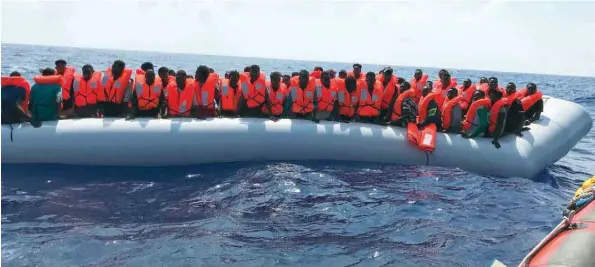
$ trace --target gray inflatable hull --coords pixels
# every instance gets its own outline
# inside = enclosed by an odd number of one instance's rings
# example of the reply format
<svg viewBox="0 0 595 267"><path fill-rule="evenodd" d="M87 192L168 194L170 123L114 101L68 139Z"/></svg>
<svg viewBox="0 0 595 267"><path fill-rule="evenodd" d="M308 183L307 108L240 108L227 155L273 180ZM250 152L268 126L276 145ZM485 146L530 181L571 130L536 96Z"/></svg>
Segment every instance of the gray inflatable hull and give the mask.
<svg viewBox="0 0 595 267"><path fill-rule="evenodd" d="M434 153L421 152L408 142L406 129L358 123L321 122L317 124L303 120L281 120L277 122L261 119L210 119L202 121L194 119L155 119L141 118L131 121L110 118L102 119L97 118L65 120L47 122L40 128L34 128L27 124L9 126L2 126L1 147L2 163L51 163L85 165L156 166L183 165L222 162L286 160L333 160L454 167L482 174L502 176L532 177L561 158L589 132L592 126L592 118L580 105L563 100L545 97L545 105L541 120L530 126L531 130L524 133L524 137L508 136L501 139L502 148L496 149L488 138L465 139L459 135L438 133Z"/></svg>

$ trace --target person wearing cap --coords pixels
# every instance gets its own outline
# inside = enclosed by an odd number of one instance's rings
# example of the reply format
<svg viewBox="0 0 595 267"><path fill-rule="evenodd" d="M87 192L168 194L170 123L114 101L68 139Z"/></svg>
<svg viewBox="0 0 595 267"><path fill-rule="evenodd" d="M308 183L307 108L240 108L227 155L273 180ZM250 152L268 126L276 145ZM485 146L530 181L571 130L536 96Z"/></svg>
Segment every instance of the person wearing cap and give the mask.
<svg viewBox="0 0 595 267"><path fill-rule="evenodd" d="M365 75L362 75L362 65L358 63L354 63L356 64L353 64L353 71L348 73L347 75L350 76L354 77L358 80L365 81L366 78Z"/></svg>
<svg viewBox="0 0 595 267"><path fill-rule="evenodd" d="M63 77L56 74L55 70L51 68L46 68L42 70L41 75L34 76L35 83L31 88L29 105L31 113L31 120L35 122L57 120L59 117L62 100L62 91Z"/></svg>
<svg viewBox="0 0 595 267"><path fill-rule="evenodd" d="M71 66L67 66L67 62L63 59L59 59L55 61L55 68L56 74L63 77L62 92L62 111L64 114L71 115L73 110L74 105L74 101L72 97L73 93L73 86L72 88L75 72L75 68Z"/></svg>

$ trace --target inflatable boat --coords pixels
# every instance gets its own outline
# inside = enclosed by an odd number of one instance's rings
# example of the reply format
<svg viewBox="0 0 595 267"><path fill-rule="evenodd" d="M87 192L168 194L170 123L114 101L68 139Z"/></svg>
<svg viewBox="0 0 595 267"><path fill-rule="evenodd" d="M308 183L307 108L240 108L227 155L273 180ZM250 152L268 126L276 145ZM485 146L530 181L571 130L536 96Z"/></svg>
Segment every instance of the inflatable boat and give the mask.
<svg viewBox="0 0 595 267"><path fill-rule="evenodd" d="M497 176L532 177L561 158L589 132L592 126L592 118L579 104L544 96L544 111L540 120L530 125L531 130L524 132L524 137L506 136L500 140L501 148L496 149L489 138L466 139L457 134L437 133L434 152L423 152L409 143L406 128L359 123L345 123L322 121L318 124L305 120L293 120L285 119L274 122L266 119L248 118L218 118L199 120L186 118L166 119L138 118L132 121L116 118L99 118L71 119L46 122L39 128L34 128L28 124L2 126L2 163L50 163L84 165L160 166L226 162L257 161L333 160L452 167L456 167L473 172Z"/></svg>

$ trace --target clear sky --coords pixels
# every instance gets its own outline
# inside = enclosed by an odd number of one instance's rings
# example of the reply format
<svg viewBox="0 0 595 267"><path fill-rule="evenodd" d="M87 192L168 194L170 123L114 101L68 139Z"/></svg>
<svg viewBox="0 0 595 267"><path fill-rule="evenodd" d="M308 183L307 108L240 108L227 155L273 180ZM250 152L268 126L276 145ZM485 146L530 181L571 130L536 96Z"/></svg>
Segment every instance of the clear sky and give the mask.
<svg viewBox="0 0 595 267"><path fill-rule="evenodd" d="M16 43L137 50L294 59L389 64L407 66L438 67L587 76L595 76L595 2L565 1L544 2L478 1L375 1L287 0L249 1L175 0L147 1L125 0L34 1L20 0L2 0L2 43Z"/></svg>

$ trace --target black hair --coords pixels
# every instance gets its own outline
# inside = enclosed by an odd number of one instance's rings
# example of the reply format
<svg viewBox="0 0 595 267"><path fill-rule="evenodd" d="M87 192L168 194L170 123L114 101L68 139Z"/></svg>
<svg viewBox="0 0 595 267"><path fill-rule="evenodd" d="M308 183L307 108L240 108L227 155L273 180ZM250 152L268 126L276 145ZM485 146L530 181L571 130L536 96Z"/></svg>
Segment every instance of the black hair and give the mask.
<svg viewBox="0 0 595 267"><path fill-rule="evenodd" d="M416 73L422 73L424 72L420 69L416 69L415 72Z"/></svg>
<svg viewBox="0 0 595 267"><path fill-rule="evenodd" d="M516 90L516 84L513 82L509 82L506 87L508 88L509 87L515 88Z"/></svg>
<svg viewBox="0 0 595 267"><path fill-rule="evenodd" d="M160 67L158 70L158 73L168 73L169 71L169 69L168 68L163 66L164 67Z"/></svg>
<svg viewBox="0 0 595 267"><path fill-rule="evenodd" d="M94 70L92 66L89 64L85 64L82 68L83 72L85 69L90 69L92 72Z"/></svg>
<svg viewBox="0 0 595 267"><path fill-rule="evenodd" d="M209 73L214 73L215 72L214 69L209 67Z"/></svg>
<svg viewBox="0 0 595 267"><path fill-rule="evenodd" d="M397 79L397 83L400 84L404 83L405 82L407 81L403 78L402 77L398 77Z"/></svg>
<svg viewBox="0 0 595 267"><path fill-rule="evenodd" d="M316 66L316 68L315 66L313 70L316 71L318 70L322 72L323 71L324 71L322 67L318 66Z"/></svg>
<svg viewBox="0 0 595 267"><path fill-rule="evenodd" d="M175 70L171 69L168 70L168 75L175 76L176 74Z"/></svg>
<svg viewBox="0 0 595 267"><path fill-rule="evenodd" d="M467 78L468 79L464 79L463 82L463 83L467 82L472 83L472 81L471 80Z"/></svg>
<svg viewBox="0 0 595 267"><path fill-rule="evenodd" d="M291 76L293 77L298 76L299 76L299 72L292 72Z"/></svg>
<svg viewBox="0 0 595 267"><path fill-rule="evenodd" d="M306 75L304 76L309 76L309 74L310 74L307 70L303 69L299 72L299 76Z"/></svg>
<svg viewBox="0 0 595 267"><path fill-rule="evenodd" d="M247 66L244 68L244 72L250 72L251 70L251 66Z"/></svg>
<svg viewBox="0 0 595 267"><path fill-rule="evenodd" d="M59 59L55 61L55 65L57 65L61 64L65 65L68 63L63 59Z"/></svg>
<svg viewBox="0 0 595 267"><path fill-rule="evenodd" d="M208 76L209 72L209 68L205 65L201 65L197 67L196 72L198 73L207 74Z"/></svg>
<svg viewBox="0 0 595 267"><path fill-rule="evenodd" d="M174 73L177 75L175 75L177 78L178 74L180 75L183 75L187 77L187 73L183 70L178 70L178 71ZM169 70L168 73L169 75ZM173 71L172 69L171 71Z"/></svg>
<svg viewBox="0 0 595 267"><path fill-rule="evenodd" d="M391 67L387 67L384 69L384 73L387 74L393 74L394 72L394 71Z"/></svg>
<svg viewBox="0 0 595 267"><path fill-rule="evenodd" d="M50 67L44 69L43 68L41 72L42 76L48 76L55 75L55 70L52 68L48 68Z"/></svg>
<svg viewBox="0 0 595 267"><path fill-rule="evenodd" d="M234 69L233 69L229 71L228 72L230 78L232 75L233 73L234 75L239 77L239 75L240 75L238 71Z"/></svg>
<svg viewBox="0 0 595 267"><path fill-rule="evenodd" d="M362 65L358 63L355 63L355 65L354 63L352 67L354 68L359 67L361 70L362 66Z"/></svg>
<svg viewBox="0 0 595 267"><path fill-rule="evenodd" d="M366 77L376 77L376 74L373 72L370 71L366 73Z"/></svg>
<svg viewBox="0 0 595 267"><path fill-rule="evenodd" d="M154 65L150 62L145 62L143 63L142 63L140 68L144 71L146 71L150 69L154 69Z"/></svg>
<svg viewBox="0 0 595 267"><path fill-rule="evenodd" d="M401 82L403 83L399 83L401 84L401 89L409 89L411 88L411 84L409 82L405 81Z"/></svg>
<svg viewBox="0 0 595 267"><path fill-rule="evenodd" d="M347 72L346 70L341 70L340 69L339 74L345 74L346 76Z"/></svg>
<svg viewBox="0 0 595 267"><path fill-rule="evenodd" d="M488 82L488 78L484 76L482 77L481 77L479 82L482 83L487 83Z"/></svg>
<svg viewBox="0 0 595 267"><path fill-rule="evenodd" d="M250 68L250 72L254 71L252 70L259 72L260 72L260 66L256 65L251 65Z"/></svg>
<svg viewBox="0 0 595 267"><path fill-rule="evenodd" d="M124 61L120 60L115 60L117 61L114 61L113 65L121 67L123 70L125 67L126 66Z"/></svg>
<svg viewBox="0 0 595 267"><path fill-rule="evenodd" d="M271 80L274 78L272 77L276 77L281 78L282 76L283 75L279 72L275 71L276 72L272 72L270 75Z"/></svg>
<svg viewBox="0 0 595 267"><path fill-rule="evenodd" d="M19 73L20 72L15 71L11 72L9 76L12 77L21 77L21 74Z"/></svg>

